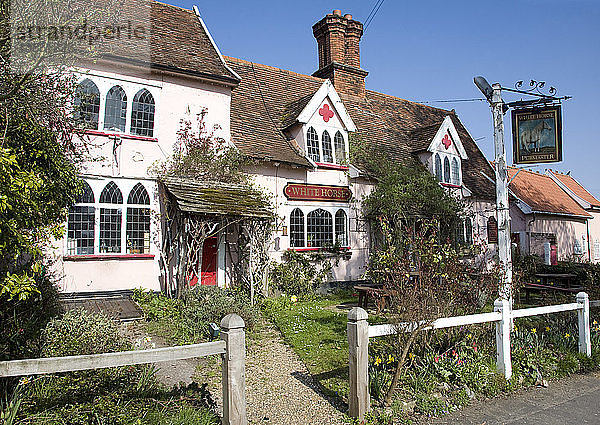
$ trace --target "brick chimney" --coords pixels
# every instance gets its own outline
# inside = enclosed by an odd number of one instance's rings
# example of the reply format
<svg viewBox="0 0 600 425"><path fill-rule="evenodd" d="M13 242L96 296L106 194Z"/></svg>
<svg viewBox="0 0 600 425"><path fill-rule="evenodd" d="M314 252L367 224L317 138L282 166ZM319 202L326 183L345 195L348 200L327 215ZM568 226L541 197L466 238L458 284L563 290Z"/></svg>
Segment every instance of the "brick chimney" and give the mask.
<svg viewBox="0 0 600 425"><path fill-rule="evenodd" d="M342 15L340 10L335 10L313 25L313 33L317 41L319 57L319 68L313 75L317 77L331 79L338 93L365 98L365 78L369 73L360 68L360 49L359 45L363 32L363 24L352 19L350 14Z"/></svg>

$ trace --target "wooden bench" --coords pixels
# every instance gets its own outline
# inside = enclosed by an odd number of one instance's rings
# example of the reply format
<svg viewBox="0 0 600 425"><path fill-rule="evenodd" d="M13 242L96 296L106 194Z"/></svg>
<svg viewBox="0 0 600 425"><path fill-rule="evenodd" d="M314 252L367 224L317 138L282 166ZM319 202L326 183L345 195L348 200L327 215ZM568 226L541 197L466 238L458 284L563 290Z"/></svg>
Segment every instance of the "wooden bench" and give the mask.
<svg viewBox="0 0 600 425"><path fill-rule="evenodd" d="M524 288L526 296L526 303L530 304L530 292L540 292L545 291L557 293L577 293L585 289L582 287L563 287L559 286L549 285L534 283L525 284Z"/></svg>
<svg viewBox="0 0 600 425"><path fill-rule="evenodd" d="M376 307L378 313L384 311L386 304L386 300L389 296L388 292L382 287L378 285L355 285L353 288L357 291L358 295L358 306L366 310L368 306L369 296L373 297Z"/></svg>

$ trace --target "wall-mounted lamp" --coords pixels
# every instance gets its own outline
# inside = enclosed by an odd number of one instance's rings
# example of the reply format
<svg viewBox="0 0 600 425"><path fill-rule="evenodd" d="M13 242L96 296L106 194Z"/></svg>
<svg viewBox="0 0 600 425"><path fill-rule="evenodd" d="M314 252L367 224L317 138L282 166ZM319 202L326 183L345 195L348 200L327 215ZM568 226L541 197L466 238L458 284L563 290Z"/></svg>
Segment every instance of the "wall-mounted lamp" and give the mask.
<svg viewBox="0 0 600 425"><path fill-rule="evenodd" d="M288 236L288 227L286 226L282 226L282 236Z"/></svg>

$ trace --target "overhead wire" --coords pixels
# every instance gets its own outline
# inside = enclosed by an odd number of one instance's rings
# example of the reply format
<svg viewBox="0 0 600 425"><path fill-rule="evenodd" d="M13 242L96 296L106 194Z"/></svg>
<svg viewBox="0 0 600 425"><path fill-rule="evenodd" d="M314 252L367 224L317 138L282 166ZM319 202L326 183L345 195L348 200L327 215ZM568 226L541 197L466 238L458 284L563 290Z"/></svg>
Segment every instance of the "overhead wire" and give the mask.
<svg viewBox="0 0 600 425"><path fill-rule="evenodd" d="M364 23L364 31L366 31L381 7L385 0L377 0L376 2Z"/></svg>

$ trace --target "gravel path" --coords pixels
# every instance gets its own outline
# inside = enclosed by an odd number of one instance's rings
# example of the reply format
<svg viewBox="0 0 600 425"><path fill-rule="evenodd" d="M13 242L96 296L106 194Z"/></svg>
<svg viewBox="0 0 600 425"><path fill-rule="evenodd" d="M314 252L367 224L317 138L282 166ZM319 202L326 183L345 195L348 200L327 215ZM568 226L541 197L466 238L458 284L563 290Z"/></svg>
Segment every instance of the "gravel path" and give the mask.
<svg viewBox="0 0 600 425"><path fill-rule="evenodd" d="M307 424L322 425L344 424L343 419L347 406L338 400L325 398L303 363L288 345L284 343L279 332L268 324L252 339L247 338L246 381L246 397L249 424L305 425ZM221 359L215 355L207 358L172 362L156 363L159 379L168 386L181 382L191 382L192 378L200 384L208 382L208 387L220 410L222 409L221 384ZM143 339L147 336L139 324L129 323L122 326L123 332L133 341ZM158 346L165 346L164 342L153 336L151 341Z"/></svg>

